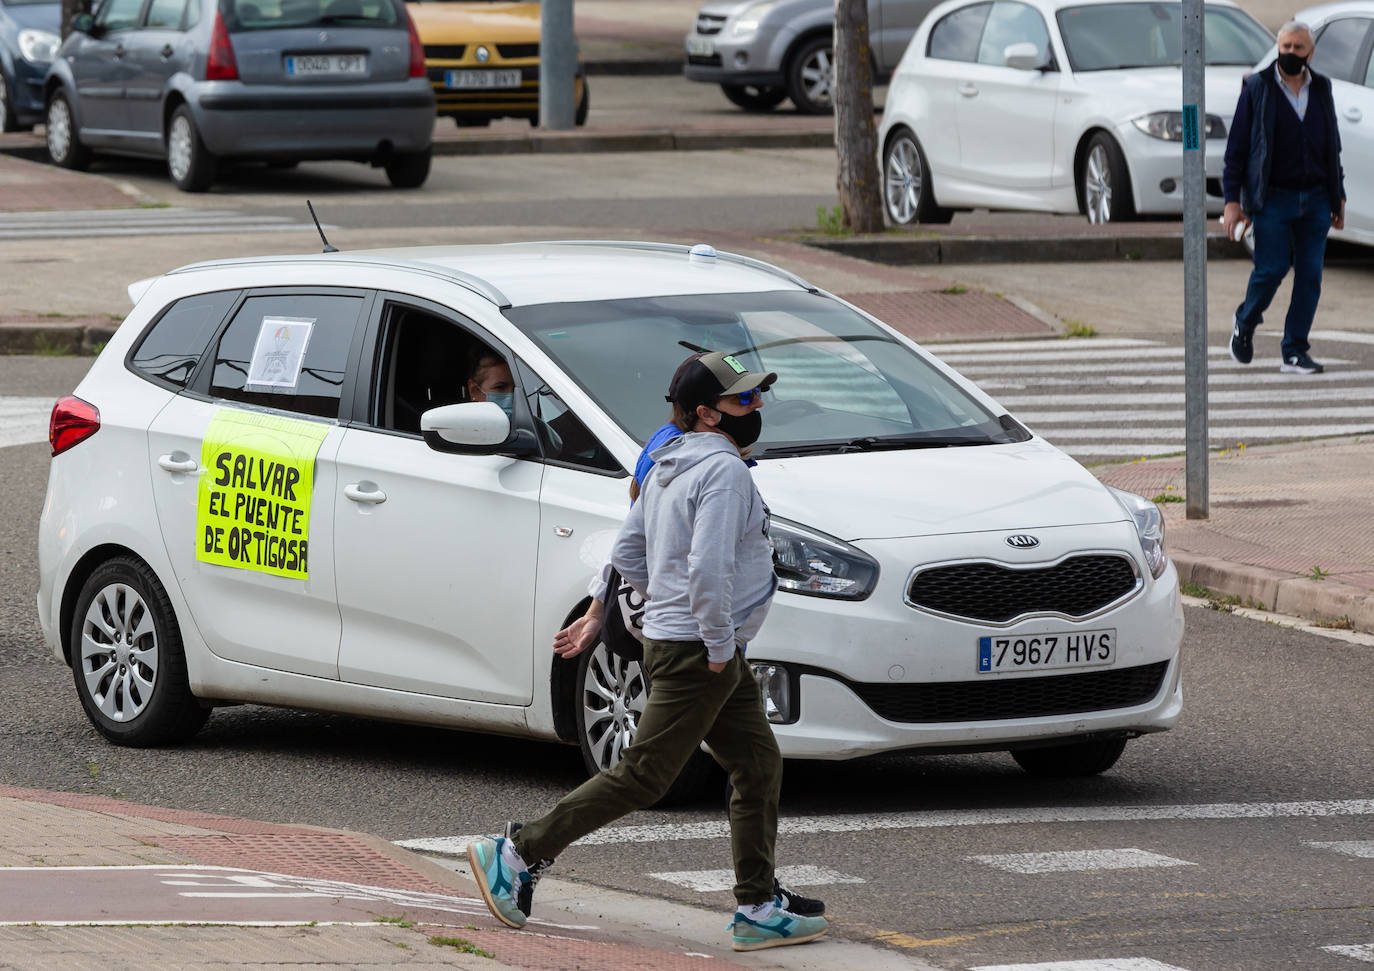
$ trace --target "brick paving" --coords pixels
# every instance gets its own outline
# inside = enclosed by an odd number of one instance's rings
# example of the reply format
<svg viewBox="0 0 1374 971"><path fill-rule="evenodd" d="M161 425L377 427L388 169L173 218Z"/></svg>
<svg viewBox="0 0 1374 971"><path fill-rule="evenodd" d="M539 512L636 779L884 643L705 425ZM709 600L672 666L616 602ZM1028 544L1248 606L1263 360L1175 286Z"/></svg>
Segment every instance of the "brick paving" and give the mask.
<svg viewBox="0 0 1374 971"><path fill-rule="evenodd" d="M97 176L60 169L53 166L8 155L0 155L0 212L87 209L133 206L138 202L136 195L121 190L110 180ZM18 139L32 141L32 136L12 135L2 137L5 144Z"/></svg>

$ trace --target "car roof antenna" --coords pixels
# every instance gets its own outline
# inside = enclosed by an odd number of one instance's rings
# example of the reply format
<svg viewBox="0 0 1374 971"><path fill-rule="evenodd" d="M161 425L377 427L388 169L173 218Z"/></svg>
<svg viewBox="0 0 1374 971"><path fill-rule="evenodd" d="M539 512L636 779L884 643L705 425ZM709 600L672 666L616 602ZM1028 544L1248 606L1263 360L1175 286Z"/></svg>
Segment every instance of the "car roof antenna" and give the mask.
<svg viewBox="0 0 1374 971"><path fill-rule="evenodd" d="M319 221L316 215L311 202L307 199L307 206L324 246L323 253L329 253L340 252L337 248L331 245L326 238Z"/></svg>

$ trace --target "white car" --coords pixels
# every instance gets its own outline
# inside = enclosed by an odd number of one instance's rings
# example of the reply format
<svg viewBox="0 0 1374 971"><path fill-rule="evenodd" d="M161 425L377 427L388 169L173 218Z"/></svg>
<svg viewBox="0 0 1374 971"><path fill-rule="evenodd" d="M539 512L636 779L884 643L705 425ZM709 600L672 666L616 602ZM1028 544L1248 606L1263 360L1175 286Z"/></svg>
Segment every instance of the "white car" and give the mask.
<svg viewBox="0 0 1374 971"><path fill-rule="evenodd" d="M1181 3L1128 0L950 0L931 11L913 38L890 83L879 138L885 209L893 224L948 222L954 210L981 208L1085 213L1093 224L1129 219L1138 214L1178 214L1183 207L1182 142ZM1258 21L1226 0L1210 0L1204 9L1206 71L1204 144L1206 156L1208 209L1219 213L1223 207L1220 180L1227 131L1245 74L1274 39Z"/></svg>
<svg viewBox="0 0 1374 971"><path fill-rule="evenodd" d="M1312 69L1331 78L1339 132L1342 144L1341 159L1344 171L1347 200L1344 230L1331 230L1330 238L1374 246L1374 49L1374 2L1359 2L1342 2L1323 5L1301 11L1292 18L1308 25L1314 32L1315 48L1311 61ZM1255 70L1272 65L1277 48L1271 48L1255 66ZM1253 236L1247 236L1247 243L1253 246Z"/></svg>
<svg viewBox="0 0 1374 971"><path fill-rule="evenodd" d="M565 242L417 249L233 260L192 265L130 287L136 305L78 387L53 408L51 474L39 532L38 613L48 646L73 672L76 691L94 726L116 744L156 745L192 735L216 704L256 702L580 744L590 771L612 764L632 735L646 689L637 668L598 648L569 663L551 654L551 636L585 608L588 589L628 508L626 471L667 413L665 385L688 346L732 350L748 367L781 375L766 401L755 479L770 508L780 591L760 637L747 647L785 757L838 760L900 749L1009 750L1031 772L1086 775L1110 768L1130 737L1171 728L1181 712L1181 605L1156 506L1108 488L953 371L887 326L779 268L698 245ZM484 347L512 362L514 404L464 400L465 360Z"/></svg>

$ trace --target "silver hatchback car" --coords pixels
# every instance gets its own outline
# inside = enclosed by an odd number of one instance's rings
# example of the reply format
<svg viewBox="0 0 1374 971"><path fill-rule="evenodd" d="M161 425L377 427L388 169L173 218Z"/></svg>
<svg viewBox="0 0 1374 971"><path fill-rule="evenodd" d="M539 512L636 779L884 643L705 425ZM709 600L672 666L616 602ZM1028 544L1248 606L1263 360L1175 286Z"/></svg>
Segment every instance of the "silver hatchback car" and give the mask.
<svg viewBox="0 0 1374 971"><path fill-rule="evenodd" d="M219 161L256 160L286 166L305 160L349 159L384 167L392 186L419 187L426 179L430 165L435 108L421 43L401 0L102 0L94 14L78 16L45 81L47 147L53 163L78 170L88 165L94 152L166 158L171 180L184 191L205 191L213 183Z"/></svg>

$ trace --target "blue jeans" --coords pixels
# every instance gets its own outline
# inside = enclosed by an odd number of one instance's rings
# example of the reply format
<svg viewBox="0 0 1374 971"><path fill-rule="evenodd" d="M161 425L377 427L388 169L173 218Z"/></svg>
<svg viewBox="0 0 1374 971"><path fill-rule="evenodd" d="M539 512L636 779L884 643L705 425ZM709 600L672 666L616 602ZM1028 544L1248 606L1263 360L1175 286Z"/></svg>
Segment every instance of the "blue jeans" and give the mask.
<svg viewBox="0 0 1374 971"><path fill-rule="evenodd" d="M1282 350L1283 358L1305 354L1310 346L1307 340L1320 296L1325 245L1331 222L1331 209L1326 188L1297 191L1271 187L1264 208L1252 214L1255 241L1254 264L1244 300L1236 310L1236 320L1249 334L1255 331L1291 264L1294 271L1293 291L1286 317Z"/></svg>

